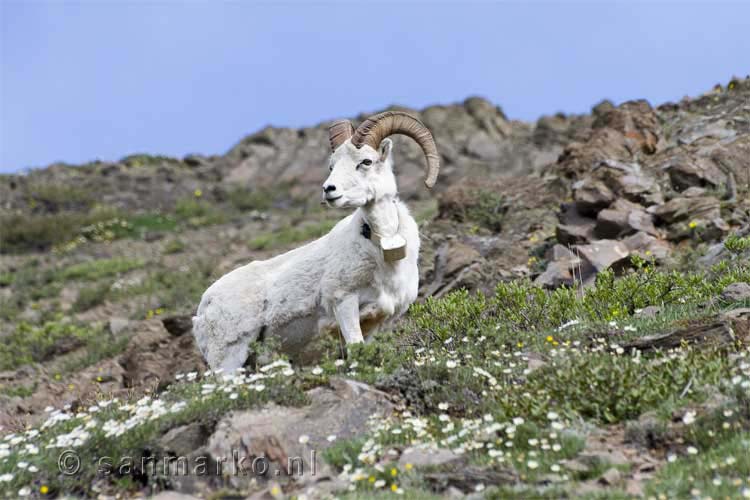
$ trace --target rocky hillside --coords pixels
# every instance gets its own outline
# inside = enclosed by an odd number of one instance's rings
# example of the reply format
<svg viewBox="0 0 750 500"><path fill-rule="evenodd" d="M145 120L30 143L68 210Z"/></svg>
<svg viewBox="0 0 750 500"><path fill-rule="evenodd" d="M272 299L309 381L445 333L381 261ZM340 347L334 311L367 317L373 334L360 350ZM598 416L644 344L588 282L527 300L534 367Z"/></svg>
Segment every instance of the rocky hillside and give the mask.
<svg viewBox="0 0 750 500"><path fill-rule="evenodd" d="M735 79L698 97L654 107L644 101L597 104L587 116L547 116L532 124L508 120L499 108L477 97L456 105L413 110L434 133L444 165L434 193L423 189L421 152L408 140L397 139L395 151L400 190L419 222L422 240L420 300L393 332L382 332L365 346L345 352L336 339L320 339L320 359L309 365L279 358L271 345L256 346L256 362L239 374L209 374L191 339L189 319L203 290L219 276L242 263L271 256L325 233L345 213L322 209L318 199L328 154L326 124L299 130L268 128L245 138L223 156L170 158L141 155L77 166L55 165L23 175L0 176L0 488L4 496L133 496L177 491L194 496L276 498L288 496L365 498L401 494L413 499L464 495L494 498L750 496L750 267L750 79ZM237 450L273 468L240 475L215 466ZM159 471L142 464L143 457L159 462L165 457L183 457L192 471L202 459L211 470L178 475L174 463ZM102 456L117 462L126 455L138 461L130 467L100 470ZM82 463L73 473L58 464L59 454L70 450ZM280 469L293 457L302 457L303 474Z"/></svg>

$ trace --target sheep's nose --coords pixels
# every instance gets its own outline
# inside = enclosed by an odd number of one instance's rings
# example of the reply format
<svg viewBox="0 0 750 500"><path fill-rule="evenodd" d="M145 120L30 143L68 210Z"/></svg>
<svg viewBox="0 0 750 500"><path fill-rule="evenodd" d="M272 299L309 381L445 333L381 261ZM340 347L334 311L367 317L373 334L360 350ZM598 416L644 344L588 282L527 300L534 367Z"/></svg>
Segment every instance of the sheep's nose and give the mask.
<svg viewBox="0 0 750 500"><path fill-rule="evenodd" d="M337 186L330 184L322 186L325 193L329 193L335 191Z"/></svg>

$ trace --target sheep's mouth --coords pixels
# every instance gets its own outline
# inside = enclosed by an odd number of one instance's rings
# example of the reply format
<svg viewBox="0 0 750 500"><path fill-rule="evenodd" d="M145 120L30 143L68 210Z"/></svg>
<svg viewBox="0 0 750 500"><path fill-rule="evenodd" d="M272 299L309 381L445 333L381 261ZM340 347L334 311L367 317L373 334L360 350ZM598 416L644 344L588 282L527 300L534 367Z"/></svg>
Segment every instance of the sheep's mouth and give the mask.
<svg viewBox="0 0 750 500"><path fill-rule="evenodd" d="M326 196L325 199L328 203L329 202L335 201L343 197L343 195L340 195L336 197L330 197Z"/></svg>

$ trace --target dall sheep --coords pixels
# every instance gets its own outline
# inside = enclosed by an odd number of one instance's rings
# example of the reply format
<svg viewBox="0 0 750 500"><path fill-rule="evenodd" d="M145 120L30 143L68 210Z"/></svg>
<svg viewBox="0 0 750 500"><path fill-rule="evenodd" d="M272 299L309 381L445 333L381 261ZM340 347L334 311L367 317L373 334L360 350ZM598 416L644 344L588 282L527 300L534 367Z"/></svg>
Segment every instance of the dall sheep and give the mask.
<svg viewBox="0 0 750 500"><path fill-rule="evenodd" d="M420 244L418 227L405 204L399 200L392 165L392 141L386 137L395 134L408 135L421 146L427 161L426 187L433 188L439 172L439 157L432 134L418 119L404 112L388 111L370 117L356 129L346 120L333 123L328 130L332 152L329 163L330 174L323 184L323 201L328 207L357 208L352 214L338 222L328 234L305 245L265 261L254 261L223 276L205 291L193 321L193 331L198 347L212 369L233 370L247 362L249 343L272 337L277 337L283 351L293 356L304 354L305 347L319 334L339 330L347 344L358 343L379 327L404 313L418 295L418 256Z"/></svg>

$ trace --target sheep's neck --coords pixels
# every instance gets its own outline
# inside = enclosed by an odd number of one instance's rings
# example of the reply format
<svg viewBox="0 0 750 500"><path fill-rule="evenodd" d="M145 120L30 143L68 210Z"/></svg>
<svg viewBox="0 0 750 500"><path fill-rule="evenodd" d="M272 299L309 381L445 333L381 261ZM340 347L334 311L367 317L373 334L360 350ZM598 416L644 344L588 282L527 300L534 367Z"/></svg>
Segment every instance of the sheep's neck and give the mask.
<svg viewBox="0 0 750 500"><path fill-rule="evenodd" d="M398 210L395 199L388 197L372 202L363 208L365 221L370 227L372 232L380 238L392 237L398 232L399 224Z"/></svg>

